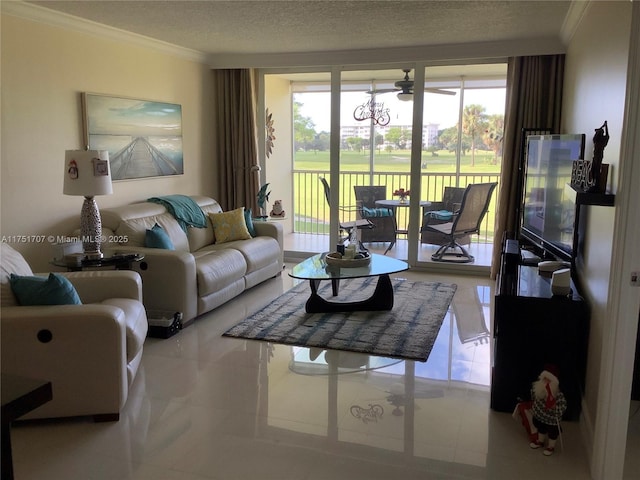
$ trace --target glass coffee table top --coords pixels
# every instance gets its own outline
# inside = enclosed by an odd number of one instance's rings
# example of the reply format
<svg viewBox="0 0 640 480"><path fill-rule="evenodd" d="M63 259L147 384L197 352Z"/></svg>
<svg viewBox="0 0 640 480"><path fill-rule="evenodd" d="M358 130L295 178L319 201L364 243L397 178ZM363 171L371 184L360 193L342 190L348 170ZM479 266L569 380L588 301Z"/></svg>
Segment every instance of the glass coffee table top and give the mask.
<svg viewBox="0 0 640 480"><path fill-rule="evenodd" d="M406 262L376 254L371 254L371 260L369 265L361 267L340 267L326 264L325 258L327 253L315 255L294 266L289 275L294 278L309 280L311 294L305 305L306 313L318 313L356 311L370 311L391 310L393 306L393 289L389 274L408 270L409 266ZM332 293L334 298L338 296L340 280L367 277L378 276L375 292L366 300L349 302L345 301L333 301L320 297L318 288L321 281L330 280L332 284Z"/></svg>
<svg viewBox="0 0 640 480"><path fill-rule="evenodd" d="M371 254L371 261L369 265L363 267L347 268L341 268L327 265L325 259L326 253L322 253L313 256L294 266L289 274L291 277L306 280L325 280L355 278L386 275L408 270L409 266L406 262L393 258L378 254Z"/></svg>

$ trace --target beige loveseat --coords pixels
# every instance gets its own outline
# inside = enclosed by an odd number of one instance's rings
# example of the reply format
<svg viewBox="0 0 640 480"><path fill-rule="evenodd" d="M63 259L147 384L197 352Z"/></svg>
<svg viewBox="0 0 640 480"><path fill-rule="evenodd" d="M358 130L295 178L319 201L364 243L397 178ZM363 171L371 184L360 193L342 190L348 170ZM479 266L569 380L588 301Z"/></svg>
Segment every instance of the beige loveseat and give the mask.
<svg viewBox="0 0 640 480"><path fill-rule="evenodd" d="M137 273L129 271L102 271L58 273L71 282L83 304L35 305L42 302L42 296L28 306L21 305L14 294L9 280L11 274L29 278L34 275L22 255L4 242L0 245L1 327L1 357L2 373L52 382L53 399L22 418L48 418L92 415L98 421L117 420L127 399L140 365L148 326L144 307L142 303L141 279Z"/></svg>
<svg viewBox="0 0 640 480"><path fill-rule="evenodd" d="M206 215L206 228L188 227L186 234L172 214L162 205L146 201L115 208L101 210L103 234L107 239L119 240L119 244L103 244L103 250L143 253L144 260L134 264L134 269L141 275L143 283L143 301L151 319L160 312L183 312L183 326L204 313L212 310L250 288L281 273L283 266L283 240L282 225L270 222L254 222L257 236L249 239L217 243L208 213L222 213L221 207L216 200L203 196L191 196ZM156 224L160 225L169 236L175 250L145 247L145 232Z"/></svg>

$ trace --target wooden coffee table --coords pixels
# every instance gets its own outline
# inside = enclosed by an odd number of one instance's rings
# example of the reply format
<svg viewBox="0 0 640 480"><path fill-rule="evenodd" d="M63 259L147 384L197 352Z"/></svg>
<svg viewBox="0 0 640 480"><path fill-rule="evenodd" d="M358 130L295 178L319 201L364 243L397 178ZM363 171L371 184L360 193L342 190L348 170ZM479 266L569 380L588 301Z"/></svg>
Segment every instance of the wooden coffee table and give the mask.
<svg viewBox="0 0 640 480"><path fill-rule="evenodd" d="M408 270L410 265L403 261L377 254L371 254L371 262L367 267L343 268L327 265L325 258L327 252L313 256L294 266L289 275L294 278L306 280L310 282L311 295L306 303L305 308L308 313L342 312L351 311L374 311L391 310L393 306L393 287L389 275L395 273ZM374 293L368 299L355 302L330 301L321 297L318 293L318 288L321 281L329 279L332 283L332 292L334 297L338 295L340 280L367 277L378 276L378 281Z"/></svg>

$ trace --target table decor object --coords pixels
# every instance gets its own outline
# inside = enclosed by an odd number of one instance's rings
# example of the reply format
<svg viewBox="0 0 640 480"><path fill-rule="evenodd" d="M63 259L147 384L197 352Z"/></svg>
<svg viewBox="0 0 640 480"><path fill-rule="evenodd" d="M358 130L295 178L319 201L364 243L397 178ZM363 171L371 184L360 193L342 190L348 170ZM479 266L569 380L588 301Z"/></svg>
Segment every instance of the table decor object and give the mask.
<svg viewBox="0 0 640 480"><path fill-rule="evenodd" d="M353 258L349 258L337 252L332 252L326 255L325 260L328 266L344 268L352 268L363 267L369 265L371 261L371 257L367 252L363 252L359 253Z"/></svg>
<svg viewBox="0 0 640 480"><path fill-rule="evenodd" d="M399 198L400 203L406 203L406 201L410 194L410 191L403 188L396 189L393 193L394 196L398 196Z"/></svg>

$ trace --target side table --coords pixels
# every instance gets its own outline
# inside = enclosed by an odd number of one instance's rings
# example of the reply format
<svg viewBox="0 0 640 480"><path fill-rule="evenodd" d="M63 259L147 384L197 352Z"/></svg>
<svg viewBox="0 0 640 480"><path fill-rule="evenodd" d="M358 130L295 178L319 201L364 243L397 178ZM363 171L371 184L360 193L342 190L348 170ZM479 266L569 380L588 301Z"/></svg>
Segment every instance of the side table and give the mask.
<svg viewBox="0 0 640 480"><path fill-rule="evenodd" d="M44 404L52 400L52 383L2 373L1 378L1 458L1 480L13 480L13 469L10 428L13 421Z"/></svg>
<svg viewBox="0 0 640 480"><path fill-rule="evenodd" d="M109 256L106 256L100 259L91 259L73 258L76 262L69 261L66 259L53 259L50 263L55 266L67 268L68 271L79 271L104 268L120 270L131 270L134 262L141 262L144 258L144 254L132 253L130 254L117 254Z"/></svg>

